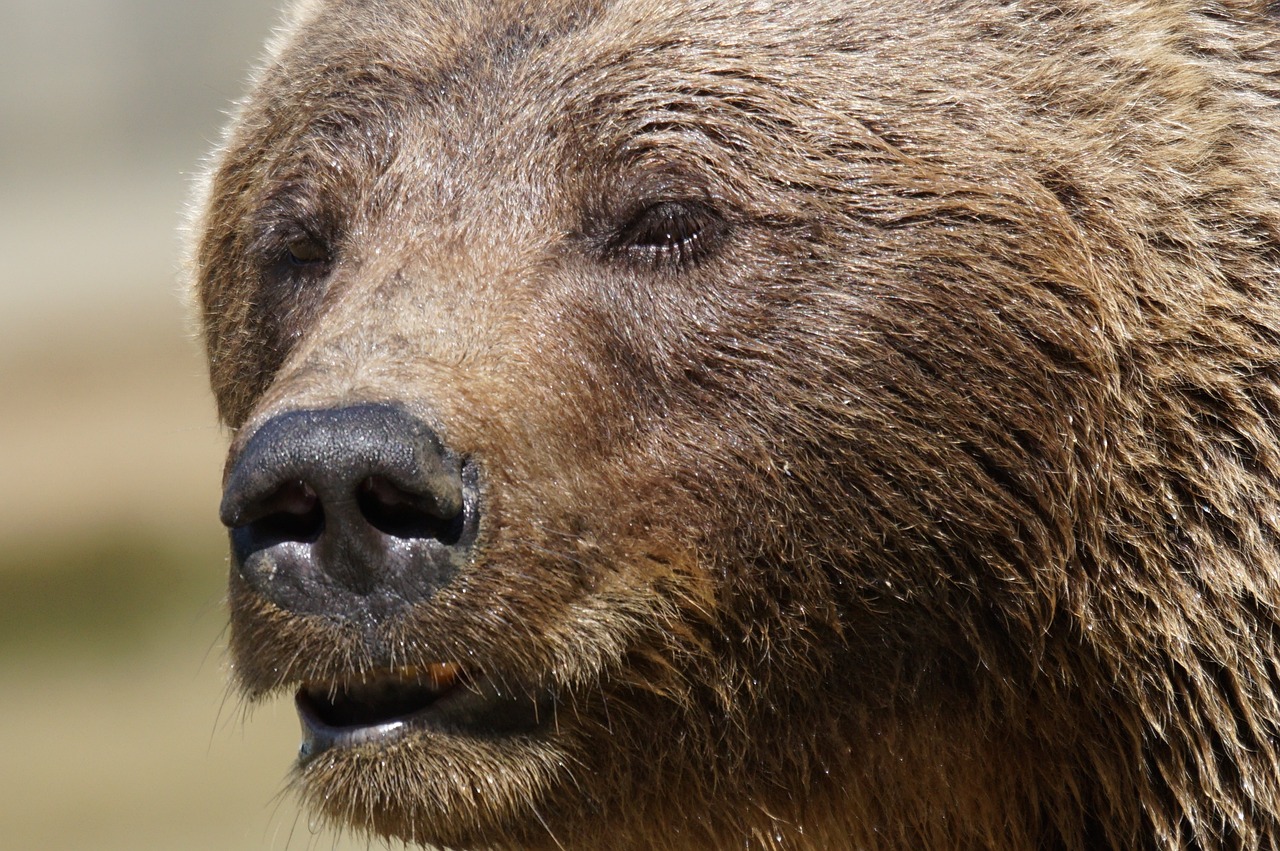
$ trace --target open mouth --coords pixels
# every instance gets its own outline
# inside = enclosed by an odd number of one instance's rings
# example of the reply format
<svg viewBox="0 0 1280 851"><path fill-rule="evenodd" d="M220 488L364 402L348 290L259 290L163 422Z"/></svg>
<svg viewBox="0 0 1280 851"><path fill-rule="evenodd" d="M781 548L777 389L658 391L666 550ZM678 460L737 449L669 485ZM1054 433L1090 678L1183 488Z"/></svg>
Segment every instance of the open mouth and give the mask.
<svg viewBox="0 0 1280 851"><path fill-rule="evenodd" d="M321 724L336 728L356 728L375 727L400 720L426 710L459 684L461 672L457 665L436 662L425 669L405 668L349 684L331 684L310 683L303 686L297 698Z"/></svg>
<svg viewBox="0 0 1280 851"><path fill-rule="evenodd" d="M435 663L422 667L410 667L378 672L350 682L311 682L303 684L295 698L304 734L299 758L303 763L332 748L387 745L418 729L448 734L494 736L531 731L550 715L553 706L549 695L534 696L525 691L504 689L491 680L473 681L460 666L452 663Z"/></svg>

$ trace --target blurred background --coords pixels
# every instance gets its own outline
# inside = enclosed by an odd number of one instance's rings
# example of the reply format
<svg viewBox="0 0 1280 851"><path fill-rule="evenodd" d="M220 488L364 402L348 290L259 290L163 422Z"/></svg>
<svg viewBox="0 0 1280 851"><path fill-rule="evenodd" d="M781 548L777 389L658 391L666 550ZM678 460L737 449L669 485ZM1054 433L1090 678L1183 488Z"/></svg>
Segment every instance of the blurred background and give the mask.
<svg viewBox="0 0 1280 851"><path fill-rule="evenodd" d="M227 697L224 625L225 539L216 519L223 448L182 288L179 231L192 182L279 11L271 0L180 3L169 0L0 0L0 847L12 851L63 849L259 849L365 847L316 830L280 790L298 742L297 723L288 699L257 709L249 720L235 697Z"/></svg>

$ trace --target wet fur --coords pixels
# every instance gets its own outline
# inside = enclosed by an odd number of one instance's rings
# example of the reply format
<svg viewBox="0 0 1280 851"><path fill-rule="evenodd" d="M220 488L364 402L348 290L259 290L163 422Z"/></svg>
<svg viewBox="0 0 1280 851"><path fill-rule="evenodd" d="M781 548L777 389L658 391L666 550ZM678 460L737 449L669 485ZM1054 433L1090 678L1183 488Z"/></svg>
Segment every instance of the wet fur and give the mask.
<svg viewBox="0 0 1280 851"><path fill-rule="evenodd" d="M357 401L397 400L431 422L454 450L480 459L486 479L482 545L475 563L411 619L359 628L277 610L232 578L232 648L238 682L254 698L306 679L454 658L517 689L557 694L557 712L542 734L501 740L427 735L382 752L340 754L311 763L296 780L309 803L343 825L458 848L1269 849L1280 845L1280 301L1280 127L1277 29L1259 4L1048 0L904 3L440 2L311 0L279 35L211 170L193 260L215 394L238 445L273 412ZM712 248L685 265L645 265L611 250L611 235L645 202L675 196L708 204L721 222ZM283 283L267 269L284 231L299 226L326 234L338 257L324 281Z"/></svg>

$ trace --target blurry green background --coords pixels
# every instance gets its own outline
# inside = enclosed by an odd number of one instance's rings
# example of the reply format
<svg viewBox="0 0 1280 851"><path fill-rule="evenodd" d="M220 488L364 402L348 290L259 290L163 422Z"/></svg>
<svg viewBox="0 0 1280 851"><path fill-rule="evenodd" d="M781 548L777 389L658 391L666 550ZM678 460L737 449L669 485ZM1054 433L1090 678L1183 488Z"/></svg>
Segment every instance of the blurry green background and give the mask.
<svg viewBox="0 0 1280 851"><path fill-rule="evenodd" d="M186 3L169 0L0 0L0 849L297 849L342 847L331 834L314 832L289 797L278 795L297 744L297 724L288 700L259 708L247 722L237 698L227 695L224 626L225 540L216 518L224 437L216 423L182 291L179 231L191 183L277 16L276 4L263 0Z"/></svg>

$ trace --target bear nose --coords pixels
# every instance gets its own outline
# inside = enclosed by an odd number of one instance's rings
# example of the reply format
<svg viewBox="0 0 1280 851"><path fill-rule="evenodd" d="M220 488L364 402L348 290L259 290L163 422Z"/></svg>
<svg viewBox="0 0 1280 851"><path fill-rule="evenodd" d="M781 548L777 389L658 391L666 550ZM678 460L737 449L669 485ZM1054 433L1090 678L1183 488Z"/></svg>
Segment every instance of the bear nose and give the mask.
<svg viewBox="0 0 1280 851"><path fill-rule="evenodd" d="M221 521L229 528L235 567L249 586L280 607L299 612L344 617L382 616L433 596L468 559L477 521L475 471L444 447L432 428L402 408L385 404L363 404L343 408L286 412L269 420L254 432L230 465L221 506Z"/></svg>

